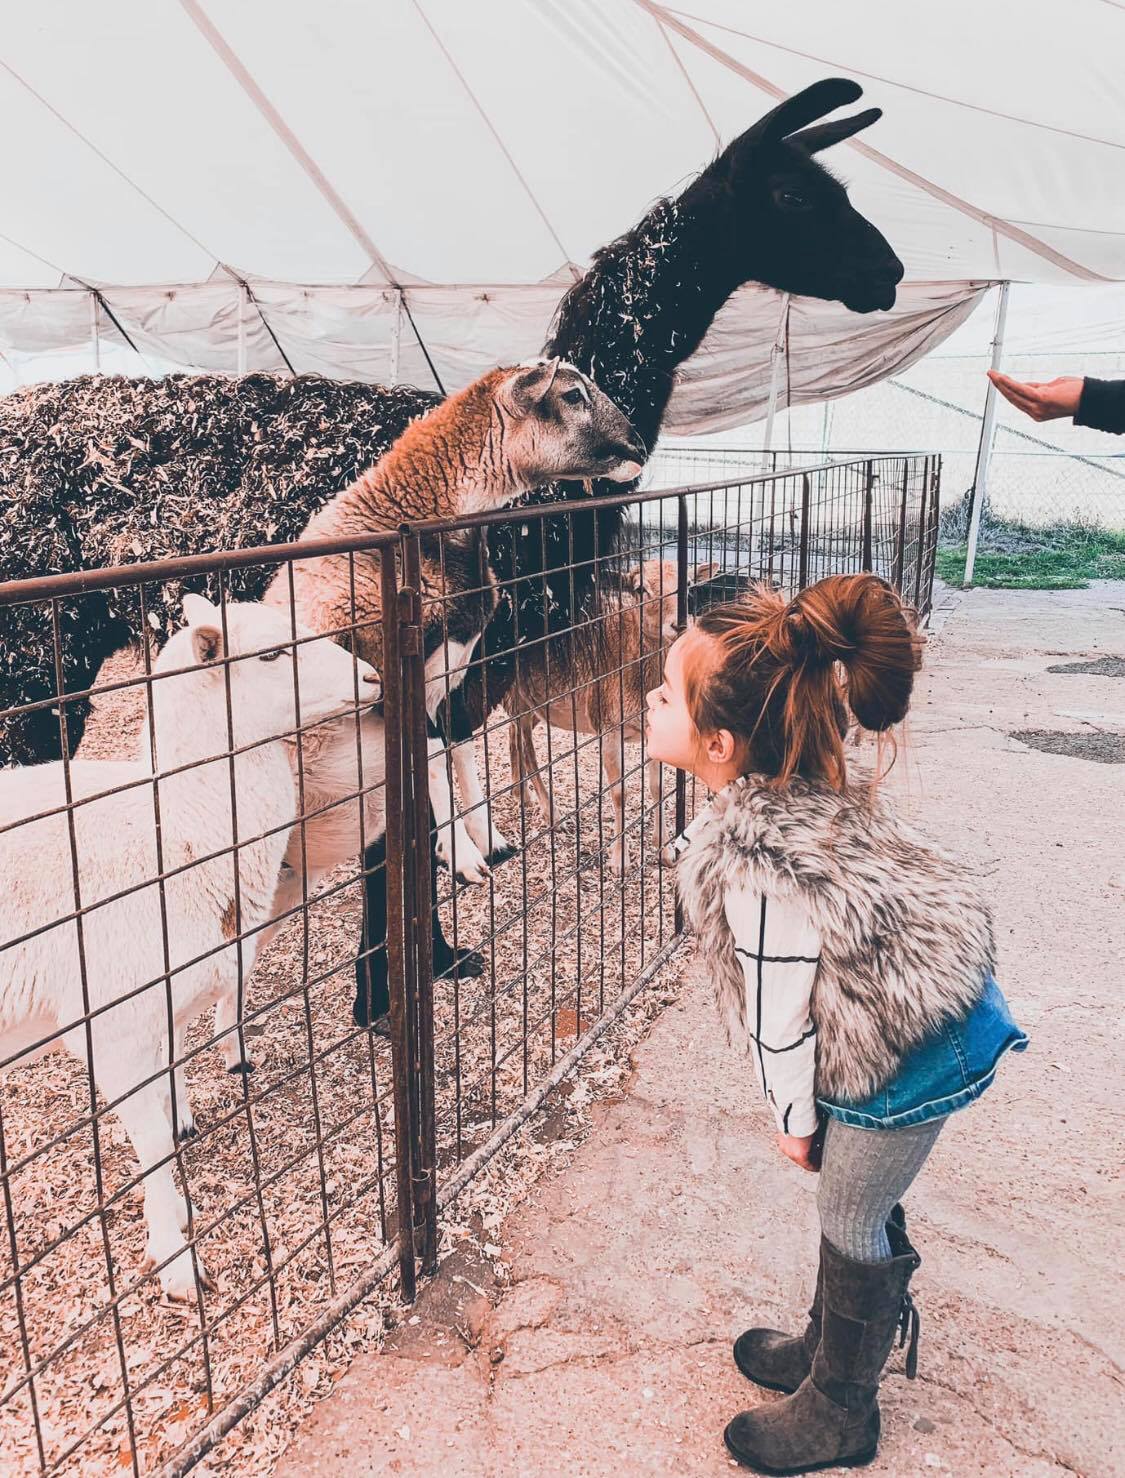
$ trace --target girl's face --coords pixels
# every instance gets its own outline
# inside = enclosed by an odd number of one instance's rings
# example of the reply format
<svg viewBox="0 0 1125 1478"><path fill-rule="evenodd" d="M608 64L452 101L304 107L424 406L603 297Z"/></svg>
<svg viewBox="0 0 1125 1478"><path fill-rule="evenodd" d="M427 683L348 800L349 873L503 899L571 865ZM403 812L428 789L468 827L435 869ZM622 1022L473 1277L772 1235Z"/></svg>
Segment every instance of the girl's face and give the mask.
<svg viewBox="0 0 1125 1478"><path fill-rule="evenodd" d="M685 652L693 660L698 660L701 654L697 649L699 644L710 639L690 629L674 642L667 655L661 685L648 693L646 734L648 757L674 767L694 772L704 752L700 736L687 705L684 677Z"/></svg>

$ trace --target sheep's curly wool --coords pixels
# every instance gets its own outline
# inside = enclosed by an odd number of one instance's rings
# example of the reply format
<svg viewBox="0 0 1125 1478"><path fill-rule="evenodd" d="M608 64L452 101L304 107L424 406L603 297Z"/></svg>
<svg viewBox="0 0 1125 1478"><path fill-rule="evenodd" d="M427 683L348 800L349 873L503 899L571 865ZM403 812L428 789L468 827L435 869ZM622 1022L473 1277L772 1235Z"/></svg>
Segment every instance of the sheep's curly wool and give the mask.
<svg viewBox="0 0 1125 1478"><path fill-rule="evenodd" d="M901 822L885 801L870 798L868 787L853 786L845 794L799 778L781 789L752 778L746 785L729 787L718 796L677 863L677 882L687 918L697 934L697 956L712 978L718 1005L733 1043L749 1048L744 1006L745 982L725 913L726 890L743 887L772 898L799 899L823 941L811 1008L817 1031L817 1093L828 1097L860 1101L876 1091L893 1076L903 1057L944 1020L964 1014L978 1000L996 958L990 913L966 867Z"/></svg>

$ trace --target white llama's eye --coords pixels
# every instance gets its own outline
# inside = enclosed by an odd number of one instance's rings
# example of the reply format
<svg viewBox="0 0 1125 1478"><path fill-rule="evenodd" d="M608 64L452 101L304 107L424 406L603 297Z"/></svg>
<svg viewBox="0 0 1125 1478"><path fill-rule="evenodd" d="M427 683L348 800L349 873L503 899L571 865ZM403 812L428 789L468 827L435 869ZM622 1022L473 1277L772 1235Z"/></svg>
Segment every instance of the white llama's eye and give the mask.
<svg viewBox="0 0 1125 1478"><path fill-rule="evenodd" d="M282 649L278 649L260 654L259 660L265 662L270 662L275 661L283 655Z"/></svg>

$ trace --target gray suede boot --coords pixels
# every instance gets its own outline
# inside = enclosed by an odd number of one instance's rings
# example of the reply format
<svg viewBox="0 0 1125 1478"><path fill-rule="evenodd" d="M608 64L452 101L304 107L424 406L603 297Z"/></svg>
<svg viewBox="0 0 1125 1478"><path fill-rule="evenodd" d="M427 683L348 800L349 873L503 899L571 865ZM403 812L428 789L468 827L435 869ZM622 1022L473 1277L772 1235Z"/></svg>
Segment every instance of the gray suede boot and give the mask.
<svg viewBox="0 0 1125 1478"><path fill-rule="evenodd" d="M846 1257L823 1238L821 1243L822 1319L821 1335L809 1376L794 1394L779 1402L738 1414L723 1433L727 1448L741 1464L767 1474L796 1474L834 1466L858 1466L871 1461L877 1453L880 1424L877 1396L881 1373L898 1332L901 1344L910 1330L911 1344L907 1359L907 1375L915 1373L918 1320L908 1293L909 1279L920 1260L907 1241L905 1250L878 1264L859 1263Z"/></svg>
<svg viewBox="0 0 1125 1478"><path fill-rule="evenodd" d="M749 1379L760 1386L789 1394L796 1391L810 1373L815 1352L820 1340L823 1263L818 1271L813 1303L809 1310L808 1323L802 1335L792 1336L773 1329L753 1328L743 1333L734 1343L733 1356L738 1369ZM886 1227L894 1257L913 1250L906 1235L904 1209L899 1203L892 1208Z"/></svg>

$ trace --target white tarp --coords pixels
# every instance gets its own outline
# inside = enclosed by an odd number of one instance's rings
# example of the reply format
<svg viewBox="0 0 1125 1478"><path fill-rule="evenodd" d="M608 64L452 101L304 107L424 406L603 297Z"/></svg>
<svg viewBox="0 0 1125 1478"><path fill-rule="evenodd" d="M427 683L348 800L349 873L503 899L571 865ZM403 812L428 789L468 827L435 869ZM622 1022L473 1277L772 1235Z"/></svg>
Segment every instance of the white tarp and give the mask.
<svg viewBox="0 0 1125 1478"><path fill-rule="evenodd" d="M697 0L685 11L642 0L227 0L117 0L99 7L40 0L6 8L0 54L0 107L6 143L0 266L0 350L17 380L94 368L291 368L356 378L432 384L431 362L448 390L495 362L537 350L561 293L594 252L687 178L777 99L826 75L853 75L885 118L826 157L903 258L908 273L895 314L855 317L835 304L792 303L787 377L796 401L841 393L908 364L963 319L989 280L1076 284L1125 279L1125 133L1117 90L1125 39L1125 8L1098 0L1072 0L1061 32L1057 8L1038 1L948 0L939 8L817 0L789 6ZM764 411L781 299L749 288L734 299L686 372L672 412L677 431L697 430L752 418Z"/></svg>

